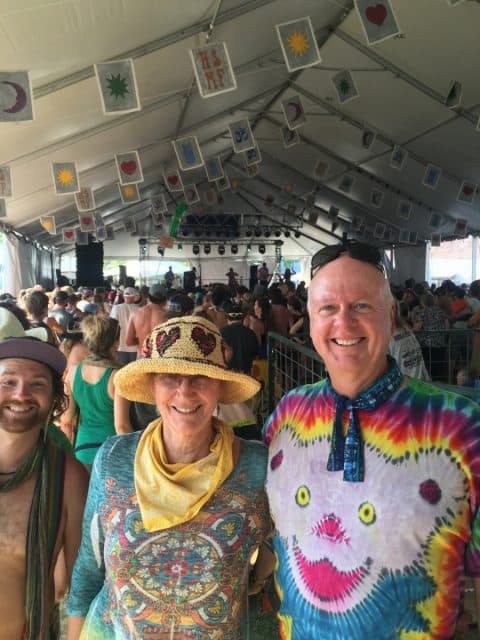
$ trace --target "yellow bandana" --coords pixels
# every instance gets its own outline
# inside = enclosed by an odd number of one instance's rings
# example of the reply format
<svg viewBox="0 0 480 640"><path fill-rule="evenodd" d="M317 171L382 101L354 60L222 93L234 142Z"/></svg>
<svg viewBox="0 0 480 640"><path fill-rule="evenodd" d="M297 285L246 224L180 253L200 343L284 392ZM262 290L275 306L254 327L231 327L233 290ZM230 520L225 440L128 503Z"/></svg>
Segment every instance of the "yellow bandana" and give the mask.
<svg viewBox="0 0 480 640"><path fill-rule="evenodd" d="M159 418L150 424L140 438L135 457L134 468L135 485L141 514L145 529L150 532L166 529L190 520L196 516L202 507L231 473L233 469L233 446L234 436L232 430L222 421L212 418L212 424L217 433L206 457L193 463L168 463L165 454L162 433L163 420Z"/></svg>

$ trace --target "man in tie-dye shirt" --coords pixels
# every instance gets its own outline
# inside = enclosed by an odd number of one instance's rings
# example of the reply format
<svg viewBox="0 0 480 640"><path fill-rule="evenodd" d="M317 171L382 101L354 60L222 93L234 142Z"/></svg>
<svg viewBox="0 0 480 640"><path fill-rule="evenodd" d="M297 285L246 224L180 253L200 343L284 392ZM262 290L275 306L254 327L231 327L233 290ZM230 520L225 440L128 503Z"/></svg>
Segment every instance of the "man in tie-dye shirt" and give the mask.
<svg viewBox="0 0 480 640"><path fill-rule="evenodd" d="M312 278L308 299L312 341L328 369L329 379L293 390L283 398L265 426L265 439L270 448L267 487L275 528L275 549L278 560L276 579L280 600L280 632L283 640L449 640L454 634L465 573L472 576L479 605L480 567L480 407L464 398L419 381L403 377L394 361L386 355L393 325L394 304L378 250L362 243L350 241L323 249L312 258Z"/></svg>

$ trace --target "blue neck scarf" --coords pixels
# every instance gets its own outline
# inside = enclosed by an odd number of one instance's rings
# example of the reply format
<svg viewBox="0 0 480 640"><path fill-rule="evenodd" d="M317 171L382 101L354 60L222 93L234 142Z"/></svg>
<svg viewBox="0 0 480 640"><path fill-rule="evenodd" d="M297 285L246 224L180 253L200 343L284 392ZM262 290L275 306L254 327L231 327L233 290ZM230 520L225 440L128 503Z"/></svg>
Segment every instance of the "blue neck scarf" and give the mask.
<svg viewBox="0 0 480 640"><path fill-rule="evenodd" d="M330 452L327 464L327 471L344 470L343 480L349 482L364 482L364 454L362 437L356 409L361 409L373 411L384 403L395 393L402 383L404 378L395 360L387 355L389 366L387 372L369 387L363 391L353 400L339 394L333 389L329 378L327 378L326 388L335 401L336 405ZM343 435L342 417L345 410L349 410L349 422L346 436Z"/></svg>

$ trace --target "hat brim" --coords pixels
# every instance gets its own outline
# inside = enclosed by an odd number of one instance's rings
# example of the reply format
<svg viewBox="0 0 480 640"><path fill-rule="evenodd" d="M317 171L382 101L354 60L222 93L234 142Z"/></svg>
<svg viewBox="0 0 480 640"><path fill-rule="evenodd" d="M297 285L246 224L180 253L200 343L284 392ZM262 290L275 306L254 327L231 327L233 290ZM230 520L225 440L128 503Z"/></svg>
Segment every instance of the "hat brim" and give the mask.
<svg viewBox="0 0 480 640"><path fill-rule="evenodd" d="M251 398L260 390L261 384L252 377L246 374L202 362L189 361L188 363L182 359L175 359L143 358L129 364L117 371L114 382L116 391L122 396L132 401L155 404L155 400L151 388L150 374L161 373L172 373L184 375L203 375L222 382L222 390L220 395L219 402L224 404L241 403ZM189 373L184 373L187 365Z"/></svg>
<svg viewBox="0 0 480 640"><path fill-rule="evenodd" d="M62 375L66 366L66 359L62 352L56 347L50 344L31 337L15 337L3 339L0 343L0 359L13 358L30 360L38 362L47 366L58 374Z"/></svg>

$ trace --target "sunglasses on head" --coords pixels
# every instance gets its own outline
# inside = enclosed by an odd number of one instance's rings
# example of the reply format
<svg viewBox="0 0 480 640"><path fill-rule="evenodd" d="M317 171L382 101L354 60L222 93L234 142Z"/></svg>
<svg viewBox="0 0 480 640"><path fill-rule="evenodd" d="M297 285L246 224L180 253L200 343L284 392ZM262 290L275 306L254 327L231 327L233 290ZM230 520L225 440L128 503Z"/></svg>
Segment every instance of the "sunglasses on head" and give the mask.
<svg viewBox="0 0 480 640"><path fill-rule="evenodd" d="M360 242L352 240L348 240L340 244L325 246L313 255L311 262L311 277L312 279L320 268L333 261L342 255L345 254L354 259L371 264L384 274L385 272L381 253L376 247Z"/></svg>

